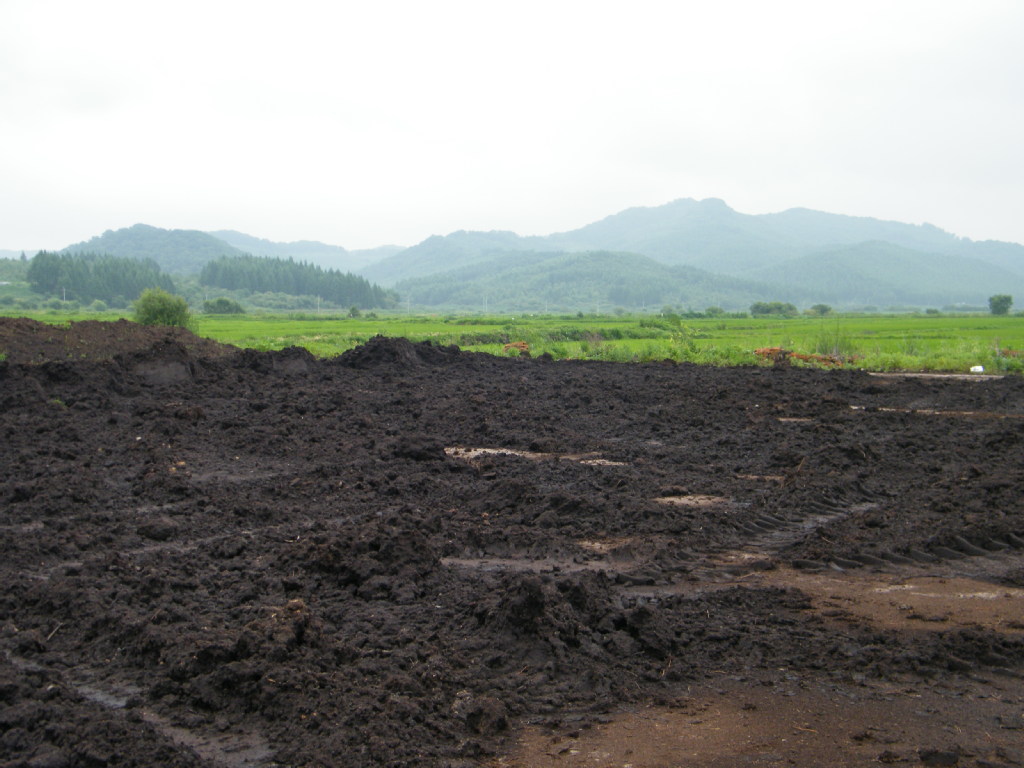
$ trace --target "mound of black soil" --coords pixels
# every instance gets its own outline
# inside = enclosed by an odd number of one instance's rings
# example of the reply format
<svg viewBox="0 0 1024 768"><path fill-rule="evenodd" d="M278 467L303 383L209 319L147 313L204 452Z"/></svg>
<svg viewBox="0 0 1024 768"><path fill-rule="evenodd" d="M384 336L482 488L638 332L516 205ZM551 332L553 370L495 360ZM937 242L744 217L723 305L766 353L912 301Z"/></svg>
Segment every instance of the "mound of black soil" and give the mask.
<svg viewBox="0 0 1024 768"><path fill-rule="evenodd" d="M115 322L93 321L80 321L62 325L53 325L25 318L0 317L0 351L7 355L8 361L19 363L52 361L107 360L119 355L136 353L158 344L176 344L193 354L212 358L234 353L236 348L199 337L186 329L161 326L146 326L122 319Z"/></svg>
<svg viewBox="0 0 1024 768"><path fill-rule="evenodd" d="M457 346L438 346L429 341L414 343L402 338L390 338L376 335L365 344L347 351L340 356L339 362L349 367L361 369L383 366L399 367L425 365L438 365L451 362L462 353Z"/></svg>

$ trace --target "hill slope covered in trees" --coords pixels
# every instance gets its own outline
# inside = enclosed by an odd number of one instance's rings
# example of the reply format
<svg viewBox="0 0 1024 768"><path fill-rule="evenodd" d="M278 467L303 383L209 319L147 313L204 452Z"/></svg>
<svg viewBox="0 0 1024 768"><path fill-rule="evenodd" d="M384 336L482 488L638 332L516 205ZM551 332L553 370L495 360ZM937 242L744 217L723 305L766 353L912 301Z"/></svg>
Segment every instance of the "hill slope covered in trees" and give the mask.
<svg viewBox="0 0 1024 768"><path fill-rule="evenodd" d="M29 261L25 278L34 292L82 302L99 300L118 306L125 306L147 288L159 288L172 293L175 289L174 282L153 260L112 256L105 254L73 253L52 253L41 251Z"/></svg>
<svg viewBox="0 0 1024 768"><path fill-rule="evenodd" d="M340 246L331 245L316 241L275 242L232 230L220 230L207 233L247 254L287 259L291 258L328 268L347 272L356 271L405 249L400 246L387 245L372 249L350 250Z"/></svg>
<svg viewBox="0 0 1024 768"><path fill-rule="evenodd" d="M987 296L1024 285L1024 246L1015 243L977 242L960 238L934 227L797 209L774 214L749 215L736 212L720 200L683 200L657 207L629 209L576 230L539 237L521 237L511 232L456 232L444 237L435 236L361 271L367 278L406 289L458 278L475 282L491 280L467 268L486 263L489 275L527 268L528 263L545 270L550 263L524 260L523 252L554 253L606 252L619 254L621 269L605 269L605 294L623 283L639 287L630 295L673 294L693 297L694 306L724 302L740 309L741 297L752 295L806 304L827 301L841 306L935 305L984 302ZM705 271L702 279L634 271L621 254L643 255L666 267L688 267ZM487 286L467 284L462 291L422 291L424 296L482 295ZM729 281L739 278L747 281L738 293ZM520 283L534 282L520 274Z"/></svg>
<svg viewBox="0 0 1024 768"><path fill-rule="evenodd" d="M163 229L143 224L113 231L109 230L85 242L72 245L62 249L62 253L99 253L121 257L152 260L168 273L181 274L197 274L208 261L223 256L242 256L243 252L206 233L194 230Z"/></svg>
<svg viewBox="0 0 1024 768"><path fill-rule="evenodd" d="M510 310L571 301L581 310L600 303L636 308L660 301L697 308L717 304L739 310L755 300L778 300L807 305L825 301L838 307L937 306L962 303L980 305L996 293L1024 293L1024 245L960 238L936 227L797 209L762 215L741 214L718 199L680 199L662 206L631 208L574 230L545 236L522 237L511 231L459 231L429 238L410 248L385 247L355 252L313 241L278 243L227 230L210 233L135 225L65 249L153 260L166 272L197 275L207 263L224 257L250 254L309 262L331 271L355 272L371 283L410 292L406 300L416 305L467 309L480 306L486 294Z"/></svg>
<svg viewBox="0 0 1024 768"><path fill-rule="evenodd" d="M398 297L391 291L385 290L361 277L291 260L247 255L238 257L223 257L206 263L199 276L199 284L231 290L241 290L251 292L275 292L298 296L316 296L338 305L357 306L361 308L381 308L395 305Z"/></svg>
<svg viewBox="0 0 1024 768"><path fill-rule="evenodd" d="M473 308L494 311L607 311L613 308L659 308L663 305L683 305L704 308L710 305L747 306L753 301L775 295L775 289L749 281L717 275L691 267L665 265L640 254L603 252L541 253L534 252L498 253L450 271L400 282L395 289L412 304L463 309Z"/></svg>

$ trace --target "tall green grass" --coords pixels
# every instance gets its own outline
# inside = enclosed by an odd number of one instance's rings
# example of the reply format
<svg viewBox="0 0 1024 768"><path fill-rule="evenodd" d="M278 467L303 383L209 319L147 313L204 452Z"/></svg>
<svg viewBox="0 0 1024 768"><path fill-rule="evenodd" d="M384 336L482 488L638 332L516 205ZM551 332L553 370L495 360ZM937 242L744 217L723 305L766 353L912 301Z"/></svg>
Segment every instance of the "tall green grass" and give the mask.
<svg viewBox="0 0 1024 768"><path fill-rule="evenodd" d="M846 315L828 317L762 318L739 317L687 318L651 315L435 316L382 313L375 317L349 318L346 313L314 313L195 316L197 334L237 346L268 350L301 345L322 358L336 356L378 335L402 337L510 357L520 353L502 348L511 341L526 341L533 355L547 353L556 359L576 358L621 362L669 360L714 365L770 365L752 353L760 347L781 347L798 353L833 356L847 360L846 365L870 370L965 371L978 364L994 372L1021 372L1024 359L1000 354L1000 350L1024 350L1024 317L976 315ZM30 312L0 306L0 313L28 316L54 324L83 319L113 319L129 315L125 312L61 311L52 309Z"/></svg>

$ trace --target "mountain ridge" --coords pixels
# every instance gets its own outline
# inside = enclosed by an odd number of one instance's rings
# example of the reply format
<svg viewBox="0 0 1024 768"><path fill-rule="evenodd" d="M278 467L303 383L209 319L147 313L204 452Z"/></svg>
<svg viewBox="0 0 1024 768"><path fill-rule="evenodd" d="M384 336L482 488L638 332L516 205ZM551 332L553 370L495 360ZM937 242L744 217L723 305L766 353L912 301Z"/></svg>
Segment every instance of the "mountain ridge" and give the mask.
<svg viewBox="0 0 1024 768"><path fill-rule="evenodd" d="M659 206L629 208L573 230L525 237L509 230L458 230L445 235L433 235L410 247L389 246L355 251L314 241L275 242L234 231L163 230L141 224L65 248L65 252L93 251L152 258L170 273L195 273L213 257L248 254L300 260L355 274L386 287L406 289L418 305L463 309L474 307L487 291L535 305L539 301L526 290L495 289L495 280L505 279L546 294L543 270L560 269L558 281L570 273L580 286L567 293L588 304L633 296L642 306L645 296L666 295L697 306L725 302L738 309L750 297L808 303L827 302L842 306L976 304L996 293L1024 293L1024 244L961 238L931 224L913 224L797 208L769 214L742 214L719 199L681 198ZM595 274L603 275L602 299L594 281ZM590 267L570 254L590 254ZM648 289L637 283L641 276L653 283Z"/></svg>

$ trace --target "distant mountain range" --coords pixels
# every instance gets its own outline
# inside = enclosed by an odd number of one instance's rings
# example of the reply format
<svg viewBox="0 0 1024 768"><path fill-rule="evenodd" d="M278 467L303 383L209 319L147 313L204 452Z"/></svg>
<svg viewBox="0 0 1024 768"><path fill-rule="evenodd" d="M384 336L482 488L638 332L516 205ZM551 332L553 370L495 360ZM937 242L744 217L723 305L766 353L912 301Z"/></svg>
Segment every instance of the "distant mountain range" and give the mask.
<svg viewBox="0 0 1024 768"><path fill-rule="evenodd" d="M244 254L294 259L345 272L355 272L360 268L404 250L399 246L384 246L374 249L349 251L341 247L313 241L278 243L230 230L211 232L175 229L167 230L142 224L114 231L109 230L87 241L68 246L61 252L70 253L96 252L125 257L150 258L157 262L164 271L180 274L197 274L207 262L222 256L239 256Z"/></svg>
<svg viewBox="0 0 1024 768"><path fill-rule="evenodd" d="M207 233L239 250L252 255L294 259L345 272L355 272L367 266L404 250L403 246L387 245L372 249L356 250L348 250L340 246L330 245L315 241L301 241L281 243L255 237L232 230L221 230Z"/></svg>
<svg viewBox="0 0 1024 768"><path fill-rule="evenodd" d="M822 302L841 307L983 305L993 293L1024 293L1024 245L991 241L976 242L951 235L938 228L796 209L774 214L752 215L737 213L720 200L679 200L659 207L630 209L573 231L541 237L521 237L511 232L456 232L444 237L436 236L363 269L362 274L372 281L396 288L410 303L457 307L480 307L485 299L495 309L593 305L596 296L612 305L629 307L662 303L699 309L712 304L739 310L758 300L783 300L802 306ZM591 260L557 261L562 279L543 281L543 272L552 268L557 254L591 253ZM539 269L541 275L523 275L523 269ZM569 263L575 264L573 275L566 274ZM595 286L595 274L602 275L600 286ZM611 253L618 268L607 263Z"/></svg>
<svg viewBox="0 0 1024 768"><path fill-rule="evenodd" d="M245 252L208 233L194 230L163 229L143 224L117 230L109 230L87 241L71 245L63 249L61 253L102 253L115 256L154 260L163 271L178 274L197 274L206 263L222 256L242 256Z"/></svg>
<svg viewBox="0 0 1024 768"><path fill-rule="evenodd" d="M292 258L363 276L374 283L395 288L410 305L443 309L487 309L495 311L561 310L672 305L700 309L713 305L742 310L754 301L787 301L802 306L824 302L840 308L907 306L984 305L990 295L1002 292L1024 296L1024 245L959 238L931 225L916 225L800 209L761 215L739 214L722 201L682 199L657 207L629 209L573 231L525 238L509 231L458 231L445 236L433 236L410 248L390 246L356 252L314 241L279 243L228 230L213 232L165 230L140 224L65 248L66 252L92 251L152 258L170 273L196 273L213 257L247 254Z"/></svg>

